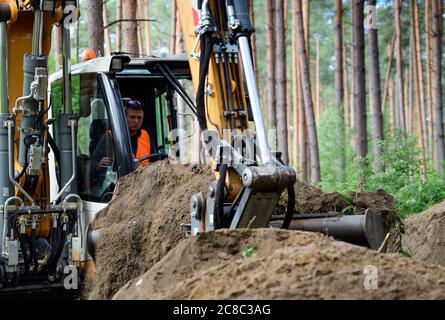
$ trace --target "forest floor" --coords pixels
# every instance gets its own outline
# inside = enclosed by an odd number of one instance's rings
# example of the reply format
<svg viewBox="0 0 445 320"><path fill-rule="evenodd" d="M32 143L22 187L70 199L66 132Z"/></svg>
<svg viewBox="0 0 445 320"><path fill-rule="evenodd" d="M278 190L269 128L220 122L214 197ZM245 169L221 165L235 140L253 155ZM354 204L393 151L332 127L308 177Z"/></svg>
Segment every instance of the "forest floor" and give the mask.
<svg viewBox="0 0 445 320"><path fill-rule="evenodd" d="M176 165L163 161L143 168L124 178L119 182L110 205L100 213L92 228L100 228L102 233L96 252L96 273L84 283L83 298L89 299L321 299L445 299L445 254L444 250L445 212L445 202L404 222L406 231L402 238L401 247L413 258L409 258L397 252L383 254L361 247L342 242L320 234L276 229L245 230L208 232L186 240L182 224L188 222L190 195L206 190L213 177L209 168ZM397 233L404 231L394 207L394 199L382 190L372 193L354 193L346 196L336 193L326 194L301 182L297 182L295 212L303 213L343 212L348 209L357 214L369 208L375 213L384 215L386 221L393 226L390 251L399 251ZM377 290L368 290L366 272L377 271ZM286 206L286 196L281 199L281 206Z"/></svg>

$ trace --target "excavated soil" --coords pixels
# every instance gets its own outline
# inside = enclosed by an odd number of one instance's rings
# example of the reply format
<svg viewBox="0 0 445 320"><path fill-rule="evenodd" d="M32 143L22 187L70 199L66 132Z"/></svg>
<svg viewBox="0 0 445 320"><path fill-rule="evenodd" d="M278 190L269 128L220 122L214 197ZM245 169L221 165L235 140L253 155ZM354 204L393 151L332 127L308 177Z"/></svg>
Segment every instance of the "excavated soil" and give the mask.
<svg viewBox="0 0 445 320"><path fill-rule="evenodd" d="M183 241L145 274L129 282L115 295L113 299L445 299L445 268L425 265L395 254L379 254L364 248L336 241L320 234L272 229L262 230L245 230L209 232ZM371 278L376 279L377 289L373 290ZM249 250L253 253L250 257L242 255ZM366 272L370 272L377 277L369 277Z"/></svg>
<svg viewBox="0 0 445 320"><path fill-rule="evenodd" d="M421 213L416 215L405 220L405 234L402 241L403 249L410 254L413 259L433 265L440 265L445 266L445 201Z"/></svg>
<svg viewBox="0 0 445 320"><path fill-rule="evenodd" d="M161 161L140 169L119 181L109 206L99 213L93 225L93 229L101 229L101 236L96 251L96 274L93 281L89 280L85 285L86 290L85 297L91 299L109 299L128 281L144 273L157 262L183 239L186 231L181 225L189 222L189 204L191 196L200 191L206 191L212 179L212 171L207 167L187 166Z"/></svg>
<svg viewBox="0 0 445 320"><path fill-rule="evenodd" d="M383 190L378 190L374 192L363 192L351 193L348 195L343 195L337 192L331 193L325 193L320 189L309 185L301 181L297 181L294 187L296 200L295 209L295 213L305 214L320 213L343 212L347 214L351 214L362 213L368 209L372 210L375 214L382 214L397 220L398 216L394 204L394 198ZM283 212L287 205L287 194L284 193L280 202L281 211Z"/></svg>
<svg viewBox="0 0 445 320"><path fill-rule="evenodd" d="M188 279L195 283L190 274L196 272L210 278L220 273L228 277L239 272L238 267L252 268L252 278L266 279L265 288L250 290L249 278L232 278L240 281L240 285L233 285L235 292L228 291L220 295L224 297L260 297L265 294L264 298L276 296L265 293L277 283L286 283L286 276L295 276L313 284L314 288L303 289L307 297L329 297L342 296L337 292L321 294L328 283L315 290L318 281L307 276L304 270L298 271L306 256L312 255L311 250L322 250L313 258L321 261L308 260L307 265L314 266L326 261L339 261L338 270L351 268L349 262L336 257L335 253L338 248L344 248L345 255L355 254L357 268L362 261L361 256L366 250L331 241L321 235L272 231L238 231L231 233L223 231L190 239L177 246L185 237L185 230L180 225L189 222L189 202L192 195L201 191L205 192L214 177L209 167L186 166L162 161L140 169L119 181L109 206L99 213L93 224L93 229L101 229L101 237L96 249L95 276L87 275L83 297L89 299L109 299L130 280L140 276L149 270L153 281L143 283L153 283L157 291L148 295L154 298L177 298L185 296L186 290L180 291L179 280ZM295 213L316 213L337 212L358 213L368 209L396 220L398 216L394 209L392 197L382 191L371 193L356 193L346 196L336 193L328 194L301 182L295 184L296 200ZM210 298L220 296L217 292L200 293L208 284L196 282L196 292L188 298ZM249 245L258 247L258 255L246 261L239 260L239 252ZM258 260L258 268L273 268L277 274L270 278L250 264L245 263ZM172 293L163 288L164 280L165 286L178 285ZM339 273L331 269L332 281L336 283ZM286 298L285 292L277 289L276 297ZM281 208L285 207L287 201L285 193L281 201ZM353 275L357 280L363 272L354 271ZM299 298L290 291L288 298ZM187 270L182 273L181 264ZM302 248L298 248L298 243L303 243ZM292 268L295 259L297 268ZM287 261L283 265L279 260ZM340 281L335 286L342 286ZM168 258L161 261L168 254Z"/></svg>

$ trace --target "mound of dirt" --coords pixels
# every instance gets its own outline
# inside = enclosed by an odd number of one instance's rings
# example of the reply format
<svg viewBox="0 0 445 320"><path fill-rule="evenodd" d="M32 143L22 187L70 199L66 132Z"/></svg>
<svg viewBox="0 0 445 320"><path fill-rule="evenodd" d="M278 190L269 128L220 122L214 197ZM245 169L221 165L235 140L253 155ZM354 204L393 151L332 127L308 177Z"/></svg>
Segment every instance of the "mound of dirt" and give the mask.
<svg viewBox="0 0 445 320"><path fill-rule="evenodd" d="M425 265L394 254L384 255L359 247L337 241L319 234L271 229L251 230L221 231L205 233L183 241L145 274L129 282L115 295L113 299L445 299L445 268ZM378 290L372 290L372 279L377 279Z"/></svg>
<svg viewBox="0 0 445 320"><path fill-rule="evenodd" d="M409 253L413 259L430 264L445 266L445 201L421 213L413 216L405 220L405 233L402 239L402 243L403 249Z"/></svg>
<svg viewBox="0 0 445 320"><path fill-rule="evenodd" d="M84 297L88 299L109 299L123 286L129 281L141 275L151 268L180 243L185 237L185 230L180 225L189 222L189 202L192 195L201 191L205 192L213 178L212 170L208 167L185 166L162 161L140 169L119 181L110 204L99 214L93 225L93 229L101 229L101 237L96 249L96 274L85 282ZM352 204L358 210L370 208L375 212L385 214L394 212L392 199L383 191L372 194L355 194L347 198L337 193L325 194L318 189L297 181L295 188L297 200L295 210L298 213L340 212ZM282 245L266 239L264 244L260 234L252 238L257 233L246 233L244 242L236 244L239 239L227 236L232 239L230 243L225 242L219 243L220 239L216 238L213 244L210 237L207 246L200 247L198 256L205 256L210 266L218 266L213 258L215 250L211 246L216 246L223 262L227 258L223 253L226 246L235 248L231 255L234 256L242 250L242 246L253 239L263 248L269 245L275 249L266 252L278 252ZM170 277L180 275L174 270L180 266L186 254L181 252L181 257L173 267L161 264L158 268L162 274L168 274L164 270L171 270L170 275L163 280L170 284ZM196 259L199 269L206 265L202 258ZM205 235L200 235L196 241L207 239ZM192 254L188 259L195 259ZM224 231L216 235L224 235ZM176 282L184 278L180 277Z"/></svg>
<svg viewBox="0 0 445 320"><path fill-rule="evenodd" d="M343 195L337 192L329 193L325 193L320 189L309 185L301 181L297 181L294 187L296 196L295 213L303 214L341 212L350 213L362 213L368 209L377 214L380 214L397 219L398 215L395 209L394 202L394 198L383 190L378 190L374 192L357 192L347 195ZM285 192L280 202L282 209L287 205L287 195Z"/></svg>
<svg viewBox="0 0 445 320"><path fill-rule="evenodd" d="M109 299L128 281L144 273L173 248L180 240L185 239L185 230L180 225L189 222L189 204L191 196L200 191L206 191L212 179L212 171L207 167L186 166L162 161L142 168L120 180L117 186L110 204L99 214L93 225L93 229L101 229L101 237L97 246L95 263L97 272L93 281L86 284L87 292L85 296L91 299Z"/></svg>

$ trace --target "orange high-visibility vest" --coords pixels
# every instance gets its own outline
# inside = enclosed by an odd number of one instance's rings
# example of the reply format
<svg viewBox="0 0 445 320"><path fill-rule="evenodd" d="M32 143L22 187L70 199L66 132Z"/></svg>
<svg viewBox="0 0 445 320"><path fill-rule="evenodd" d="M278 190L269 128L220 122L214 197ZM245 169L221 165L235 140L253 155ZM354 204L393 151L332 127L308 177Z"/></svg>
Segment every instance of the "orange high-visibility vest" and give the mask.
<svg viewBox="0 0 445 320"><path fill-rule="evenodd" d="M138 159L150 154L151 152L151 147L150 138L148 132L144 130L141 130L141 134L138 138L137 152L136 157ZM149 163L151 159L148 159L141 162L141 165L145 165Z"/></svg>
<svg viewBox="0 0 445 320"><path fill-rule="evenodd" d="M150 138L148 132L142 129L141 134L138 138L137 152L136 157L133 153L133 158L139 159L143 157L143 156L150 155L151 153L151 143ZM141 162L141 165L145 165L149 163L150 163L150 159L148 159ZM108 130L106 134L111 138L112 134L111 130Z"/></svg>

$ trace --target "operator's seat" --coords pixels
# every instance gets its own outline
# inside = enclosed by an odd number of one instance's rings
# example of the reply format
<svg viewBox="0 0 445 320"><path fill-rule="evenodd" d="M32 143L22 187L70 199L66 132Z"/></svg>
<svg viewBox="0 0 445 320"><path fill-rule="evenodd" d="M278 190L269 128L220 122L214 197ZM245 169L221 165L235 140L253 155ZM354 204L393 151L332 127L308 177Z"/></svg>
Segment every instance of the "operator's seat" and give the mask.
<svg viewBox="0 0 445 320"><path fill-rule="evenodd" d="M81 170L79 177L82 177L80 186L83 188L79 189L84 191L86 196L90 195L91 190L94 179L92 176L93 172L91 167L92 163L91 159L95 151L97 146L102 138L108 131L108 120L104 119L94 119L91 123L89 133L90 137L89 142L89 157L85 156L84 158L80 159L80 165L79 169Z"/></svg>
<svg viewBox="0 0 445 320"><path fill-rule="evenodd" d="M97 119L93 120L90 126L90 140L89 149L90 157L91 157L95 150L99 142L108 129L108 120L104 119Z"/></svg>

